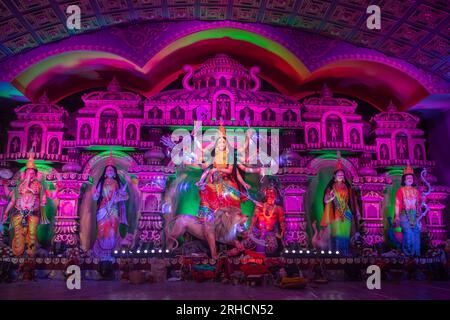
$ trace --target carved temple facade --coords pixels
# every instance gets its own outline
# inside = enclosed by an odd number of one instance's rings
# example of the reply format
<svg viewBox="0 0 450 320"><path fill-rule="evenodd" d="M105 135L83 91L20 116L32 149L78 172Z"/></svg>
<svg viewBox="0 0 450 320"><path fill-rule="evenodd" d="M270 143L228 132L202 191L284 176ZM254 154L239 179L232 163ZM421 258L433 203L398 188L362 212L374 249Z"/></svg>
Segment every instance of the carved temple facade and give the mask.
<svg viewBox="0 0 450 320"><path fill-rule="evenodd" d="M373 117L368 134L364 130L364 120L356 113L357 103L346 98L337 98L325 85L319 95L311 96L300 102L278 93L262 91L257 66L249 69L222 53L204 62L196 72L191 66L184 66L183 89L163 91L144 101L137 94L123 90L114 78L105 91L92 92L82 97L84 105L72 116L61 107L52 103L44 96L35 104L27 104L16 109L17 120L11 122L6 145L0 159L3 170L10 170L13 174L7 183L14 188L19 177L19 171L30 150L34 150L36 159L48 182L53 182L59 185L57 213L53 222L53 241L70 247L79 245L79 208L85 186L92 183L91 169L95 166L104 165L109 152L109 146L114 146L114 155L121 158L121 166L137 179L142 196L139 205L141 213L137 228L139 244L161 249L164 244L163 220L161 216L162 198L169 178L175 175L175 169L160 143L161 136L176 127L193 125L194 121L201 120L203 127L218 127L220 121L231 127L245 127L247 118L253 128L280 128L281 154L280 169L276 175L282 187L281 193L286 214L286 242L293 247L310 248L308 232L309 213L304 200L312 179L325 167L335 167L336 151L341 151L348 176L357 191L359 203L359 217L365 245L369 247L385 242L387 194L399 177L399 173L409 162L415 169L427 168L434 188L427 198L430 209L423 231L429 233L433 247L446 241L447 231L444 221L445 200L449 192L448 187L436 185L432 175L434 163L427 158L427 146L423 131L418 128L419 119L409 113L397 111L394 105ZM5 195L1 195L0 207L2 212L6 206ZM76 129L69 133L69 122L75 124Z"/></svg>

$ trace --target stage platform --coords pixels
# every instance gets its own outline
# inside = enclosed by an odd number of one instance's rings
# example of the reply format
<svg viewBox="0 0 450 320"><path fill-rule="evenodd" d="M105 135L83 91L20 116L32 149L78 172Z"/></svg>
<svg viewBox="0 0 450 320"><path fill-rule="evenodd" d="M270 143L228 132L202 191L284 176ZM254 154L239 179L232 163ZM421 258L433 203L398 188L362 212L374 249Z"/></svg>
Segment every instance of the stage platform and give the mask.
<svg viewBox="0 0 450 320"><path fill-rule="evenodd" d="M408 265L415 264L413 265L424 266L440 263L440 257L426 257L410 258L402 256L388 257L323 257L319 255L318 256L300 257L285 256L277 257L267 257L263 259L255 258L246 256L238 258L231 257L227 258L230 264L238 265L247 264L263 264L268 267L280 267L288 265L296 265L301 269L306 269L313 265L320 264L329 269L342 269L346 266L354 266L362 268L366 268L370 265L374 265L387 266L391 268L404 268ZM150 270L153 263L164 261L167 267L179 267L186 264L205 265L209 265L214 266L220 259L215 259L199 257L183 256L172 257L163 253L159 255L152 255L112 258L110 261L114 269L118 270L124 265L132 265L134 270ZM10 263L15 266L23 265L24 263L33 264L37 270L65 270L70 264L75 264L80 266L82 270L97 270L102 262L99 258L79 258L57 257L34 258L18 257L4 257L0 259L0 263Z"/></svg>
<svg viewBox="0 0 450 320"><path fill-rule="evenodd" d="M167 282L137 285L132 285L124 281L82 281L80 290L68 290L65 281L55 280L39 280L31 282L18 282L7 284L0 284L1 299L38 299L43 300L58 299L73 300L77 299L92 300L175 300L183 299L202 300L327 300L403 300L407 299L428 300L447 300L450 296L450 283L446 281L403 281L396 283L383 281L380 290L368 290L364 281L353 282L333 281L323 285L315 284L308 285L305 289L297 290L286 290L273 286L255 287L239 285L227 285L211 282L202 283L190 282Z"/></svg>

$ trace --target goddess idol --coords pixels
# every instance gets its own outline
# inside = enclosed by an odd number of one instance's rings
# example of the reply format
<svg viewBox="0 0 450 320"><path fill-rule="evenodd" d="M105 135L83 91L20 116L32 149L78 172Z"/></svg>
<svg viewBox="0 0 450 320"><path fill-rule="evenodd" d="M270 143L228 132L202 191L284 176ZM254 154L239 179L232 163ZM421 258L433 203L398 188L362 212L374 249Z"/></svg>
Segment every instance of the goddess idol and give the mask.
<svg viewBox="0 0 450 320"><path fill-rule="evenodd" d="M332 178L326 187L323 200L324 202L324 210L321 225L322 229L321 234L323 237L329 231L331 243L331 249L338 251L345 255L349 255L349 247L353 216L352 211L354 211L354 197L350 183L346 180L344 168L341 161L339 151L338 154L338 161Z"/></svg>
<svg viewBox="0 0 450 320"><path fill-rule="evenodd" d="M218 137L215 142L214 147L211 153L212 159L212 164L206 163L201 166L204 170L200 180L196 184L199 188L199 192L200 202L198 215L205 225L205 237L210 248L212 257L217 258L216 241L216 237L214 233L214 213L219 209L227 207L233 207L241 210L241 202L247 199L243 195L243 191L251 188L244 180L238 167L233 164L233 159L232 150L227 140L225 129L221 124L218 131Z"/></svg>
<svg viewBox="0 0 450 320"><path fill-rule="evenodd" d="M113 250L118 246L120 237L119 230L119 224L123 224L128 225L126 215L125 201L128 201L127 185L121 182L116 168L113 163L112 152L111 152L106 166L93 192L93 200L97 202L97 211L96 215L97 225L97 234L96 241L93 248L94 254L101 259L106 259L110 258Z"/></svg>
<svg viewBox="0 0 450 320"><path fill-rule="evenodd" d="M220 213L222 208L235 208L241 213L241 203L248 200L248 192L250 185L245 182L245 172L252 173L257 172L261 169L249 168L240 164L235 163L234 149L227 138L226 131L221 122L216 137L215 142L205 148L198 146L202 152L202 157L198 163L192 163L189 155L185 155L189 167L198 168L202 170L202 174L199 180L196 184L199 190L199 195L200 201L198 214L199 220L204 226L204 235L210 249L212 258L217 258L216 240L217 236L214 232L214 224L217 219L216 214ZM166 214L166 223L172 220L178 204L177 202L179 197L177 194L178 187L186 177L180 172L166 193L163 207ZM243 149L249 145L249 141L252 131L248 129L245 143L242 149L238 149L238 153L244 153ZM174 147L168 139L163 139L160 141L170 149ZM194 125L194 129L191 135L195 136L200 127Z"/></svg>

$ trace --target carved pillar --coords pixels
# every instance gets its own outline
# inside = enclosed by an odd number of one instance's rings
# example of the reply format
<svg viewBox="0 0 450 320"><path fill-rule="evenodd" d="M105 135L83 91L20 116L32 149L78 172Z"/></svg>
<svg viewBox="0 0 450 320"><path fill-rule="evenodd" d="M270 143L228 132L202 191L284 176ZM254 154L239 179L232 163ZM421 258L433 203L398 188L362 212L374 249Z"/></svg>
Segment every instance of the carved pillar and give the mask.
<svg viewBox="0 0 450 320"><path fill-rule="evenodd" d="M428 231L430 243L432 247L436 247L440 244L445 243L447 239L447 227L445 224L444 214L445 206L445 201L447 197L450 192L450 188L446 187L437 186L433 186L433 191L428 195L426 200L430 210L427 215L424 226L426 227L421 230L424 231Z"/></svg>
<svg viewBox="0 0 450 320"><path fill-rule="evenodd" d="M305 185L306 185L307 177L303 175L282 174L300 168L282 168L280 174L279 179L282 186L283 205L285 212L285 226L286 228L284 238L284 242L287 247L302 248L308 248L308 238L306 228L307 222L303 203L304 203L303 197L306 190Z"/></svg>
<svg viewBox="0 0 450 320"><path fill-rule="evenodd" d="M60 174L51 174L47 175L47 181L54 182L57 187L57 191L56 196L59 201L53 228L54 235L53 236L52 242L55 247L75 247L79 246L79 217L78 213L79 201L83 184L89 183L89 175L70 172L65 172Z"/></svg>
<svg viewBox="0 0 450 320"><path fill-rule="evenodd" d="M382 244L384 241L384 225L383 208L382 208L384 196L384 191L387 184L392 183L388 178L375 176L362 176L354 180L355 185L359 187L361 193L360 196L362 213L359 223L365 247L371 247Z"/></svg>
<svg viewBox="0 0 450 320"><path fill-rule="evenodd" d="M139 180L139 188L142 193L140 208L141 212L140 218L138 224L138 238L139 243L138 247L143 249L154 248L160 248L164 247L164 239L163 235L164 223L161 210L162 208L162 198L166 185L167 177L168 173L162 172L166 168L159 166L151 166L145 165L143 166L139 166L141 170L146 172L137 172L136 175Z"/></svg>
<svg viewBox="0 0 450 320"><path fill-rule="evenodd" d="M0 220L1 220L4 214L4 212L8 203L7 195L6 192L5 188L9 182L6 180L1 179L0 182Z"/></svg>
<svg viewBox="0 0 450 320"><path fill-rule="evenodd" d="M7 180L3 180L5 181L0 181L0 221L3 221L4 213L6 209L8 202L7 196L8 196L5 191L5 188L3 184L7 185ZM4 236L3 229L1 229L0 234L0 248L3 244L4 240ZM4 226L0 226L1 228Z"/></svg>
<svg viewBox="0 0 450 320"><path fill-rule="evenodd" d="M8 188L9 188L12 181L11 179L13 175L12 171L10 169L6 168L7 164L5 163L0 163L1 167L0 168L0 220L1 222L4 216L4 213L9 202L8 201ZM1 228L2 226L0 225L0 247L3 245L4 241L4 232Z"/></svg>

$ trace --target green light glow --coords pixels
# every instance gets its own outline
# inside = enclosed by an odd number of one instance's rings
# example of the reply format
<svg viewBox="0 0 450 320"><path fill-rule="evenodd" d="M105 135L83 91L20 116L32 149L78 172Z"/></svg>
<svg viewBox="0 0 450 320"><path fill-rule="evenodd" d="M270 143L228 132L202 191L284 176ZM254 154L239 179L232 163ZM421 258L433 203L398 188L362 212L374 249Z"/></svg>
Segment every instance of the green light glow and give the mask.
<svg viewBox="0 0 450 320"><path fill-rule="evenodd" d="M194 33L186 36L175 41L167 46L157 54L145 65L144 70L147 71L155 66L166 57L175 51L201 41L215 39L228 38L245 42L251 43L272 53L284 60L296 71L299 78L304 80L310 73L304 64L290 51L278 43L261 35L237 28L215 28Z"/></svg>
<svg viewBox="0 0 450 320"><path fill-rule="evenodd" d="M113 150L113 154L114 152L115 151L133 151L137 150L133 147L114 146L98 145L94 146L90 146L86 148L86 150L93 151L106 151ZM109 153L108 154L109 156Z"/></svg>
<svg viewBox="0 0 450 320"><path fill-rule="evenodd" d="M312 154L319 154L321 155L316 157L328 160L336 160L337 158L337 153L338 149L334 150L310 150L309 153ZM341 155L342 156L347 155L354 154L353 152L349 151L340 151Z"/></svg>
<svg viewBox="0 0 450 320"><path fill-rule="evenodd" d="M201 178L202 170L199 169L195 170L191 170L187 173L187 177L184 182L188 184L184 191L178 193L179 200L178 207L175 214L183 214L192 215L196 216L198 214L200 199L199 195L199 191L195 184ZM245 181L251 185L251 189L250 193L254 198L258 189L259 191L259 176L252 174L250 175L246 175ZM249 217L248 224L249 224L253 215L254 208L254 204L251 200L247 200L241 204L242 213ZM171 177L168 183L172 182L175 177Z"/></svg>
<svg viewBox="0 0 450 320"><path fill-rule="evenodd" d="M403 174L403 169L396 168L392 168L389 172L389 174L392 180L392 185L386 188L384 194L383 209L384 223L385 239L388 239L386 235L388 230L388 223L387 219L390 218L394 219L395 211L395 198L397 190L401 187L401 177ZM394 229L394 231L398 232L402 231L400 227Z"/></svg>
<svg viewBox="0 0 450 320"><path fill-rule="evenodd" d="M50 164L54 164L52 162L41 160L35 160L35 164L37 169L39 172L48 173L53 169L50 165ZM26 160L17 160L16 162L22 164L24 164L28 161ZM26 169L26 167L25 166L20 169L20 172L24 172Z"/></svg>
<svg viewBox="0 0 450 320"><path fill-rule="evenodd" d="M396 193L398 189L401 185L401 177L403 174L403 168L395 167L388 167L387 171L389 175L392 179L392 185L387 187L384 193L384 202L383 215L385 218L384 223L385 239L387 239L388 223L387 219L389 218L394 219L395 211L395 199ZM401 227L394 228L394 232L401 232Z"/></svg>
<svg viewBox="0 0 450 320"><path fill-rule="evenodd" d="M110 158L109 157L111 153L114 159L120 159L130 157L129 155L116 148L112 147L108 147L105 151L99 153L96 157L96 159L95 163L93 163L91 167L93 167L100 161L101 161L106 158Z"/></svg>
<svg viewBox="0 0 450 320"><path fill-rule="evenodd" d="M200 198L199 199L198 188L194 185L200 178L201 174L201 170L192 171L194 170L189 170L187 173L187 177L184 182L187 186L184 191L178 192L175 197L179 197L178 207L176 211L177 214L197 215L199 206ZM169 179L172 180L173 178Z"/></svg>
<svg viewBox="0 0 450 320"><path fill-rule="evenodd" d="M387 168L387 173L391 176L402 176L403 174L403 168L394 167L391 167Z"/></svg>
<svg viewBox="0 0 450 320"><path fill-rule="evenodd" d="M11 83L7 82L0 82L0 98L5 98L14 100L22 102L30 102L30 100L24 96L22 92L18 91Z"/></svg>
<svg viewBox="0 0 450 320"><path fill-rule="evenodd" d="M44 246L51 245L51 241L53 237L53 224L52 224L57 213L57 204L54 199L47 197L47 201L45 207L41 210L44 210L46 215L50 222L50 224L45 225L41 224L38 226L37 233L38 242ZM56 190L54 183L52 182L45 181L44 185L47 190ZM53 168L47 167L51 170Z"/></svg>
<svg viewBox="0 0 450 320"><path fill-rule="evenodd" d="M13 84L22 91L21 88L26 88L34 80L40 76L53 69L57 69L59 73L63 73L65 69L69 70L83 65L88 61L92 61L98 65L100 62L107 63L129 69L136 70L141 70L138 66L130 61L118 55L112 53L101 51L95 51L91 50L87 51L79 50L74 51L64 52L47 58L33 65L20 74L14 81Z"/></svg>
<svg viewBox="0 0 450 320"><path fill-rule="evenodd" d="M311 177L308 189L304 196L305 210L307 212L310 223L308 226L315 221L319 231L322 218L324 209L323 198L325 191L327 185L333 176L334 170L334 166L330 166L319 169L317 176ZM333 156L335 157L330 159L336 159L336 153L332 154L328 154L327 156ZM308 229L309 234L312 235L312 230Z"/></svg>
<svg viewBox="0 0 450 320"><path fill-rule="evenodd" d="M174 41L162 49L155 55L142 67L133 62L119 55L102 51L91 51L76 50L57 54L49 57L34 64L19 74L11 83L15 88L21 92L30 92L37 89L55 74L70 74L79 68L85 68L90 65L92 69L97 69L107 66L112 66L117 69L128 70L145 77L165 59L178 50L182 49L194 44L204 41L227 38L238 41L247 42L267 51L283 60L292 70L293 74L300 82L306 79L310 75L310 71L306 67L296 56L296 55L277 42L266 37L252 32L237 28L214 28L190 34Z"/></svg>

